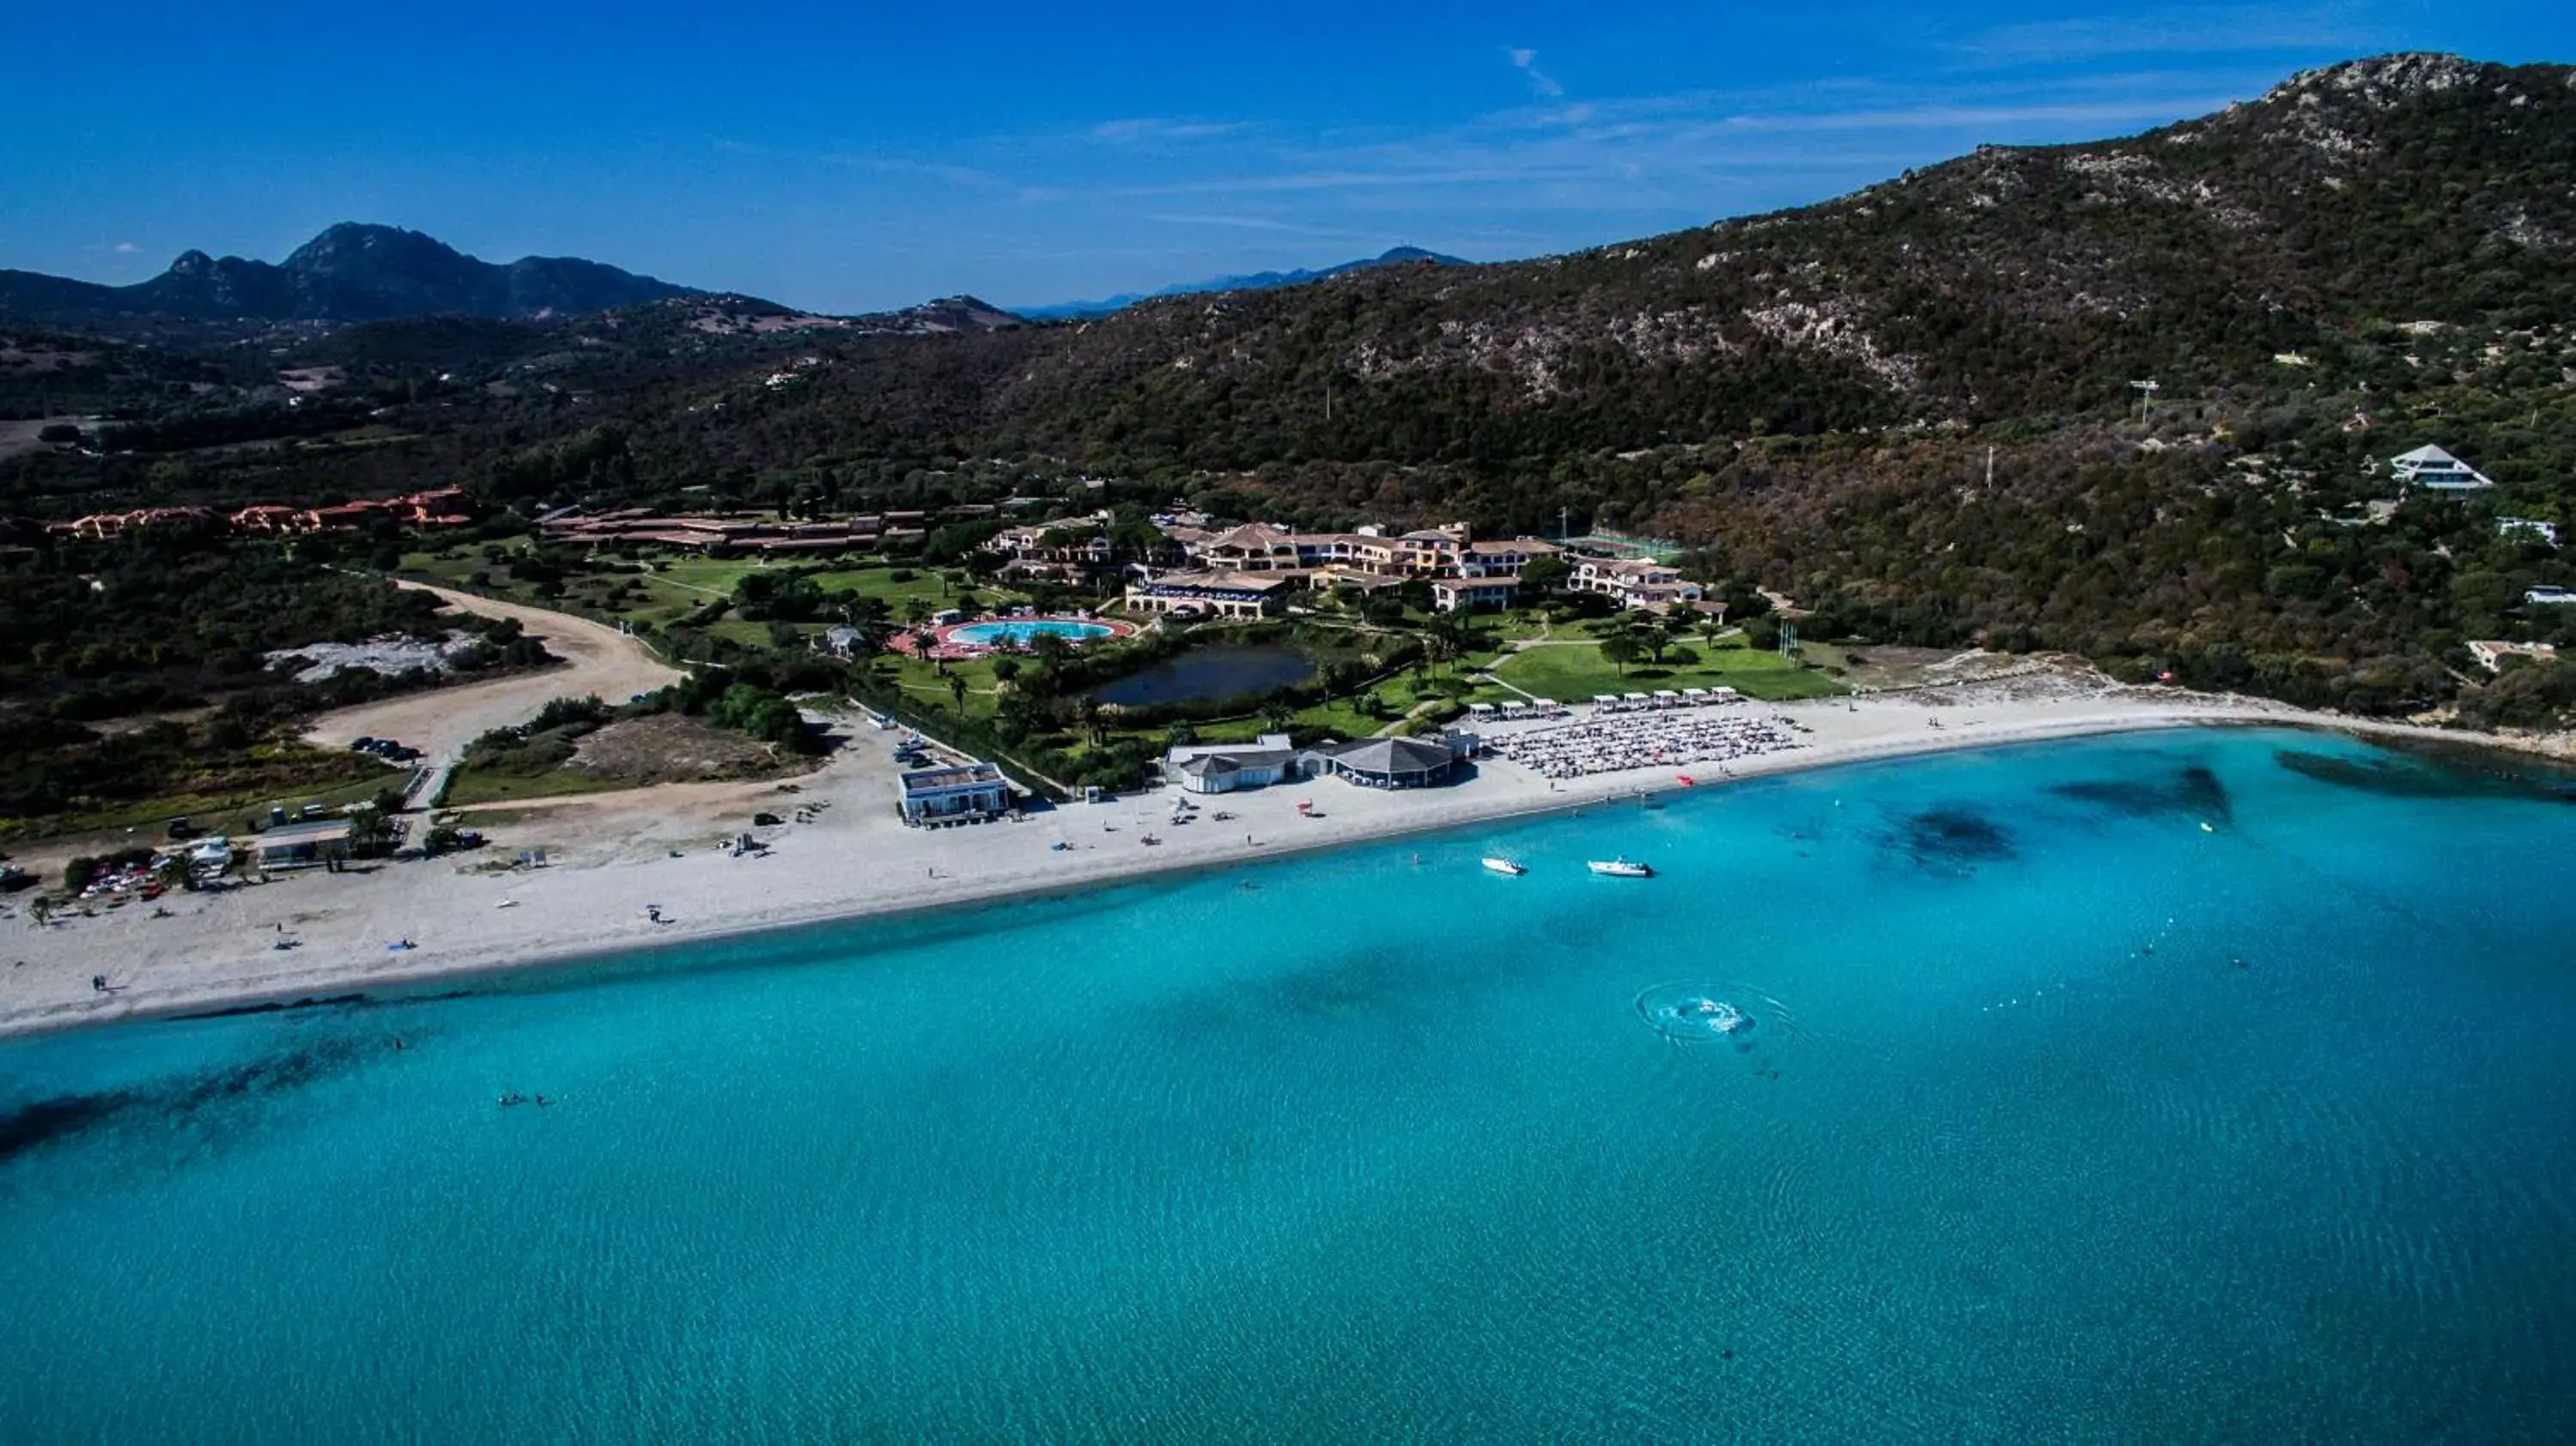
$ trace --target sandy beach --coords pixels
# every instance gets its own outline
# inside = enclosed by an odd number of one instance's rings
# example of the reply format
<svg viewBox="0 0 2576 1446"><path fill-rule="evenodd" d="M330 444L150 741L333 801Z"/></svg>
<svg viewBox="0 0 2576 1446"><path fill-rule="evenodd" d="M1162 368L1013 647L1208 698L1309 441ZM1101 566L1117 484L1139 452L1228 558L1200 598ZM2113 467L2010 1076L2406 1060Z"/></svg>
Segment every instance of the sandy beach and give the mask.
<svg viewBox="0 0 2576 1446"><path fill-rule="evenodd" d="M2350 721L2260 701L2127 688L2090 675L2047 673L1999 681L1845 699L1737 707L1800 724L1799 747L1718 766L1637 769L1556 783L1497 759L1450 787L1383 793L1330 779L1203 799L1194 823L1170 826L1172 789L1036 812L1018 822L931 831L904 828L892 810L894 769L882 733L844 721L854 736L823 769L795 780L675 785L469 810L466 820L493 841L479 852L279 876L269 881L64 916L40 930L19 907L0 926L0 1034L372 990L395 984L755 930L1101 884L1165 871L1239 864L1291 852L1542 811L1673 787L1685 771L1704 789L1775 773L1964 748L2177 726L2269 724L2476 742L2456 732ZM733 856L724 844L748 830L770 845L765 854ZM812 821L752 829L758 810L791 818L810 805ZM522 851L543 848L546 867L511 867ZM1312 799L1319 817L1299 816L1298 800Z"/></svg>

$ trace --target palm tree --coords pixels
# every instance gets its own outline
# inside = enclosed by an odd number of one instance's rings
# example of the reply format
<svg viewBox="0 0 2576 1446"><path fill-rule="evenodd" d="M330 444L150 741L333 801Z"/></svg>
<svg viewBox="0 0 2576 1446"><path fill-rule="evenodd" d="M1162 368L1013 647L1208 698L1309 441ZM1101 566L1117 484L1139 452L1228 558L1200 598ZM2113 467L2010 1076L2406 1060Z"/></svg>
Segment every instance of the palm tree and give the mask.
<svg viewBox="0 0 2576 1446"><path fill-rule="evenodd" d="M54 902L50 896L39 894L28 903L27 910L32 928L49 928L55 908Z"/></svg>
<svg viewBox="0 0 2576 1446"><path fill-rule="evenodd" d="M154 873L155 880L165 888L193 892L196 888L193 869L186 853L168 854Z"/></svg>
<svg viewBox="0 0 2576 1446"><path fill-rule="evenodd" d="M1294 710L1279 699L1271 699L1260 706L1259 715L1266 732L1283 732L1288 730L1294 722Z"/></svg>
<svg viewBox="0 0 2576 1446"><path fill-rule="evenodd" d="M1671 637L1659 626L1650 626L1638 633L1637 642L1652 662L1660 666L1665 653L1671 645Z"/></svg>
<svg viewBox="0 0 2576 1446"><path fill-rule="evenodd" d="M1097 747L1104 738L1103 717L1103 706L1097 698L1085 694L1077 698L1075 706L1076 715L1085 732L1086 742Z"/></svg>
<svg viewBox="0 0 2576 1446"><path fill-rule="evenodd" d="M962 675L951 673L948 676L948 690L959 713L964 713L964 702L967 692L967 684Z"/></svg>

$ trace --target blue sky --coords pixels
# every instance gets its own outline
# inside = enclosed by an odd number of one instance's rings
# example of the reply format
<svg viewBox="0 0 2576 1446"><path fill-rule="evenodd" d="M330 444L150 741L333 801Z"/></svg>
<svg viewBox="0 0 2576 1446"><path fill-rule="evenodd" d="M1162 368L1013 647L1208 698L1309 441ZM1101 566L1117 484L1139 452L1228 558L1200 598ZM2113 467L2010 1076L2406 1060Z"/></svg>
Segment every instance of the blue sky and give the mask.
<svg viewBox="0 0 2576 1446"><path fill-rule="evenodd" d="M592 13L544 5L325 5L21 6L0 112L0 264L118 283L150 277L187 247L274 260L329 223L347 218L416 227L486 259L579 254L687 283L846 312L966 291L1007 305L1069 300L1248 270L1331 263L1407 242L1482 260L1542 254L1820 199L1984 143L2043 143L2127 133L2255 95L2295 69L2389 49L2438 49L2503 61L2576 60L2576 6L2515 1L2331 0L2316 4L1578 5L1391 3L1270 8L1160 5L633 4Z"/></svg>

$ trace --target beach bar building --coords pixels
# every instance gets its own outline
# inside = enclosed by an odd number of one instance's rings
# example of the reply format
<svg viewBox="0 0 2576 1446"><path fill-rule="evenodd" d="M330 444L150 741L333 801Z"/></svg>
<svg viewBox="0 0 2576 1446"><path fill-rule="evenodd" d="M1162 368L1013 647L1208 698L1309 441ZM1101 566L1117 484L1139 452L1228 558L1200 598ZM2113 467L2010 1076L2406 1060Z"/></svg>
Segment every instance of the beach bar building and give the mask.
<svg viewBox="0 0 2576 1446"><path fill-rule="evenodd" d="M345 818L275 825L257 836L258 862L263 871L279 871L332 865L348 859L354 824Z"/></svg>
<svg viewBox="0 0 2576 1446"><path fill-rule="evenodd" d="M996 765L986 760L903 771L897 778L899 812L908 826L942 826L957 823L978 823L1008 814L1011 808L1011 787Z"/></svg>
<svg viewBox="0 0 2576 1446"><path fill-rule="evenodd" d="M1406 738L1374 738L1335 746L1320 753L1328 769L1343 779L1365 787L1408 788L1431 786L1448 780L1458 758L1451 745L1446 741Z"/></svg>
<svg viewBox="0 0 2576 1446"><path fill-rule="evenodd" d="M1171 748L1165 759L1165 775L1188 792L1204 794L1226 793L1310 777L1321 765L1317 754L1296 748L1287 734L1264 734L1248 745L1187 745Z"/></svg>

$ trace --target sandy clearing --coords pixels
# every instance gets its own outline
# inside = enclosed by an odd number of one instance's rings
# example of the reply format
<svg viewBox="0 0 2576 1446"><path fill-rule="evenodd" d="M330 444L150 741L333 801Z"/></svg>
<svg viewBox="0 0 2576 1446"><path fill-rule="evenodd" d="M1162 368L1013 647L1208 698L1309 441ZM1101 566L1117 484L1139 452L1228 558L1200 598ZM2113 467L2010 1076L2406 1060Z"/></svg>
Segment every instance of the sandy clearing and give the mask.
<svg viewBox="0 0 2576 1446"><path fill-rule="evenodd" d="M432 767L452 763L471 740L488 731L524 722L553 698L593 695L613 705L677 681L683 674L654 657L642 642L607 625L540 608L508 603L410 581L397 585L432 593L453 608L483 616L514 619L570 666L404 696L322 714L306 729L306 740L320 747L343 747L360 736L394 739L421 750Z"/></svg>

